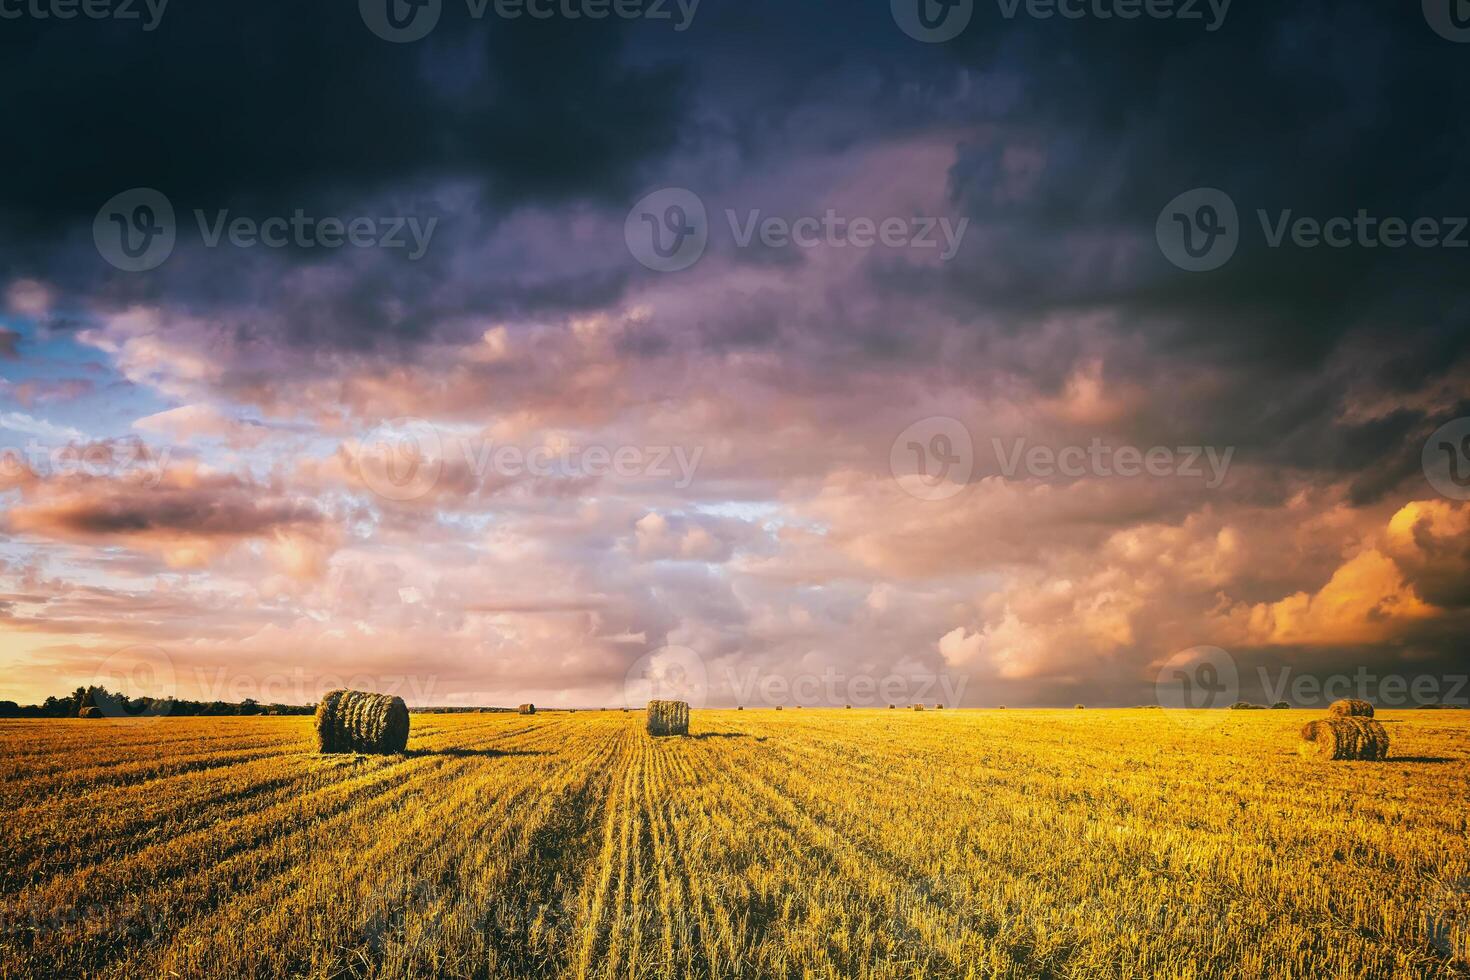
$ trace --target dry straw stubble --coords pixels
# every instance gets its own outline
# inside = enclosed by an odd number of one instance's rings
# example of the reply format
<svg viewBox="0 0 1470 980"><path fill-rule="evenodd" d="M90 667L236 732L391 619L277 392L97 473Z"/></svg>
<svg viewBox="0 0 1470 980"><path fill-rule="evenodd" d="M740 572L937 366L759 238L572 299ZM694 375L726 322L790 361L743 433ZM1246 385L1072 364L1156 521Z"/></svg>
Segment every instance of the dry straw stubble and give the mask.
<svg viewBox="0 0 1470 980"><path fill-rule="evenodd" d="M337 690L325 695L318 706L316 717L316 729L319 751L324 754L347 753L395 754L405 751L410 727L409 711L400 697L355 691Z"/></svg>

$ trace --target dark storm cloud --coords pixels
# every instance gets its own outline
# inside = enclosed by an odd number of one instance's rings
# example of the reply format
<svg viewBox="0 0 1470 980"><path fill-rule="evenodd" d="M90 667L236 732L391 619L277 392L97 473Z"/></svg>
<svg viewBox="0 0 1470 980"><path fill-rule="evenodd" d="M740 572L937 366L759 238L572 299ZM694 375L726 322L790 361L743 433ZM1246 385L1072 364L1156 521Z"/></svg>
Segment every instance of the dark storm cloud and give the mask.
<svg viewBox="0 0 1470 980"><path fill-rule="evenodd" d="M131 186L155 186L183 202L237 203L448 175L481 176L495 194L512 196L621 194L635 165L673 144L683 88L677 68L629 68L621 59L623 27L614 23L445 20L439 31L418 45L388 45L366 30L354 3L295 4L277 0L173 5L153 33L114 22L8 21L0 40L0 79L6 90L5 129L16 152L7 159L4 209L33 234L53 222L89 218L106 197Z"/></svg>

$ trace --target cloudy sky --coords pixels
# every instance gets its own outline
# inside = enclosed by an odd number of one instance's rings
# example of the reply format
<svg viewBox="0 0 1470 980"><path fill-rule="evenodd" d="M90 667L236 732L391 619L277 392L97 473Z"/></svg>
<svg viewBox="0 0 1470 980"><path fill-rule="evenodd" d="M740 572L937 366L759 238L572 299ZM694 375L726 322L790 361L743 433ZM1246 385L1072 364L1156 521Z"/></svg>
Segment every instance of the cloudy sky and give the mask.
<svg viewBox="0 0 1470 980"><path fill-rule="evenodd" d="M0 469L0 697L28 701L98 680L138 693L308 702L336 682L397 688L414 703L619 705L644 693L628 680L677 673L710 704L759 703L771 680L829 679L784 701L863 700L854 677L899 683L877 699L1023 704L1147 704L1170 657L1203 644L1228 651L1244 697L1264 698L1260 672L1462 674L1470 606L1470 343L1469 118L1470 36L1432 2L1062 4L977 0L948 9L930 0L721 0L519 5L177 0L64 20L40 0L0 19Z"/></svg>

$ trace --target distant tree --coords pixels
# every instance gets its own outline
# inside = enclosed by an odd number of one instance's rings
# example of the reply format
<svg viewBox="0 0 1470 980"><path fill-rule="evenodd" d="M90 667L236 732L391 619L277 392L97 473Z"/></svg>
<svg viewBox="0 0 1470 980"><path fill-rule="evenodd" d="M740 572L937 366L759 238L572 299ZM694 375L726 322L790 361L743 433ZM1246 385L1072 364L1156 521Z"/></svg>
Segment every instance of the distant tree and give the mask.
<svg viewBox="0 0 1470 980"><path fill-rule="evenodd" d="M0 718L19 718L21 713L19 703L12 701L4 700L0 702Z"/></svg>

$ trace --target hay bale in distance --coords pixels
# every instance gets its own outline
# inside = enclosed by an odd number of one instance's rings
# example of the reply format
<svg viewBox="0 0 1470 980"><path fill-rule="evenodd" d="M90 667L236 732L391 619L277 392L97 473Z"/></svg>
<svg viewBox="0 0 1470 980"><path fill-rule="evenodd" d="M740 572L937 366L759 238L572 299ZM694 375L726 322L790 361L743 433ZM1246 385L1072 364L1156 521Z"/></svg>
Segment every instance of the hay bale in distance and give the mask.
<svg viewBox="0 0 1470 980"><path fill-rule="evenodd" d="M102 710L98 707L94 706L87 706L80 709L78 717L82 719L99 719L104 717Z"/></svg>
<svg viewBox="0 0 1470 980"><path fill-rule="evenodd" d="M534 704L521 704L518 708L518 713L522 715L533 715L537 712Z"/></svg>
<svg viewBox="0 0 1470 980"><path fill-rule="evenodd" d="M1371 718L1375 717L1375 710L1373 705L1366 700L1354 699L1340 699L1329 706L1329 714L1335 717L1356 717Z"/></svg>
<svg viewBox="0 0 1470 980"><path fill-rule="evenodd" d="M1381 723L1371 719L1351 716L1326 718L1310 722L1301 729L1302 740L1298 747L1299 753L1305 757L1329 760L1381 761L1388 757L1390 746L1389 734Z"/></svg>
<svg viewBox="0 0 1470 980"><path fill-rule="evenodd" d="M393 754L405 751L410 725L409 711L401 697L338 689L325 695L319 704L316 716L316 729L319 751L324 754L347 753Z"/></svg>
<svg viewBox="0 0 1470 980"><path fill-rule="evenodd" d="M647 711L647 732L654 737L677 736L687 736L689 732L689 703L680 701L666 701L657 700L648 702Z"/></svg>
<svg viewBox="0 0 1470 980"><path fill-rule="evenodd" d="M1085 710L1085 705L1081 704L1078 704L1074 706L1076 710Z"/></svg>
<svg viewBox="0 0 1470 980"><path fill-rule="evenodd" d="M945 706L941 703L936 703L935 710L943 710Z"/></svg>
<svg viewBox="0 0 1470 980"><path fill-rule="evenodd" d="M783 706L779 705L774 706L774 710L778 711L782 711L783 710Z"/></svg>
<svg viewBox="0 0 1470 980"><path fill-rule="evenodd" d="M917 711L923 711L924 707L921 703L917 703L912 706L912 710Z"/></svg>

